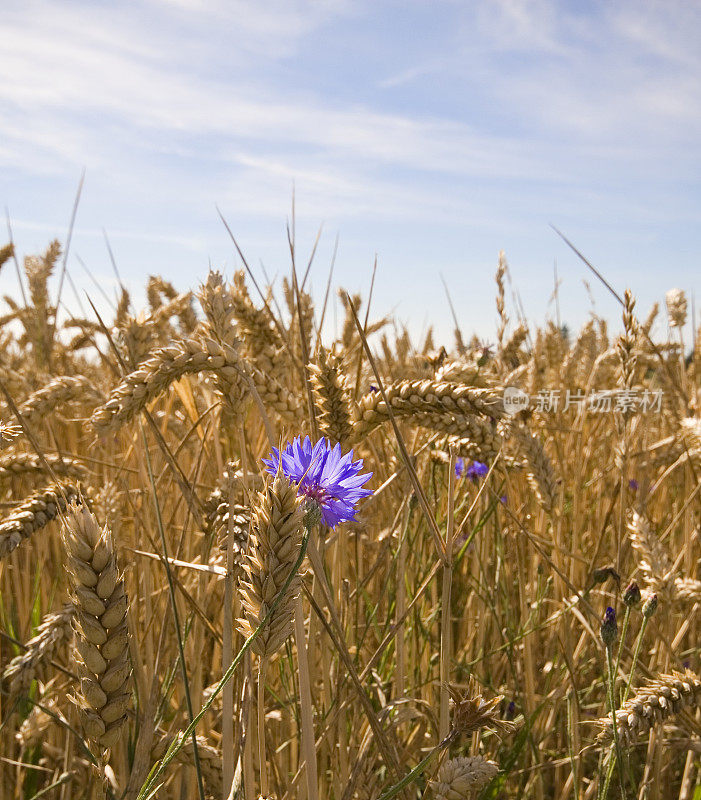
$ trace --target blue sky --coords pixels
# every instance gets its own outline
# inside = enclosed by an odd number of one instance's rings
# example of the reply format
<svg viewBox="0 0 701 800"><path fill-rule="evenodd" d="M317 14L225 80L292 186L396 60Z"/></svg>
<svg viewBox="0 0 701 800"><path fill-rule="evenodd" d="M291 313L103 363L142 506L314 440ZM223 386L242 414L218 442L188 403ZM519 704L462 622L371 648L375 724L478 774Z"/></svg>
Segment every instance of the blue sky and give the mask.
<svg viewBox="0 0 701 800"><path fill-rule="evenodd" d="M592 302L581 280L589 280L598 313L618 321L619 309L548 226L558 226L619 290L632 286L642 314L671 287L698 288L701 241L701 2L555 2L551 0L426 1L164 0L129 2L4 2L0 15L0 202L7 207L20 253L32 253L65 233L81 171L87 171L68 268L75 282L95 297L98 293L77 260L78 255L109 295L116 287L102 233L107 231L122 278L140 300L146 274L161 273L185 289L204 278L209 264L230 271L239 264L214 206L220 207L256 274L285 275L290 267L285 230L295 185L298 261L305 264L320 224L324 228L311 277L315 293L322 297L336 237L340 237L334 283L367 294L376 254L378 269L373 307L378 316L392 311L417 334L430 322L447 341L452 327L439 272L446 279L463 330L494 338L494 268L503 248L528 319L537 323L552 315L553 262L559 264L561 317L575 328L587 318ZM12 269L0 273L0 295L17 290Z"/></svg>

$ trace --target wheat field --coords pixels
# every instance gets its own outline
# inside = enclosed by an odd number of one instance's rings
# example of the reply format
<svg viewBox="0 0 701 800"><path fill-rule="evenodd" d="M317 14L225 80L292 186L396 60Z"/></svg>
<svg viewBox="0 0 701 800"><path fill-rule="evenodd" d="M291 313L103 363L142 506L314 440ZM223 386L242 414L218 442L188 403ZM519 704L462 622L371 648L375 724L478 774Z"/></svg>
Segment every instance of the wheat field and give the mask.
<svg viewBox="0 0 701 800"><path fill-rule="evenodd" d="M212 270L191 292L179 293L161 276L147 279L147 309L137 309L124 288L108 314L57 314L56 277L63 281L60 243L52 241L45 253L20 260L11 244L0 250L3 272L19 274L23 291L4 299L0 365L2 517L0 521L0 799L52 798L348 800L514 798L593 800L606 797L699 799L701 788L700 578L701 350L683 291L671 290L652 310L637 308L632 291L620 296L621 318L615 329L593 314L578 333L556 325L528 326L506 297L507 262L497 260L495 342L490 347L456 328L453 342L416 341L393 319L376 315L366 298L337 293L344 317L335 341L320 338L333 296L311 297L294 258L282 285L258 287L244 269L229 279Z"/></svg>

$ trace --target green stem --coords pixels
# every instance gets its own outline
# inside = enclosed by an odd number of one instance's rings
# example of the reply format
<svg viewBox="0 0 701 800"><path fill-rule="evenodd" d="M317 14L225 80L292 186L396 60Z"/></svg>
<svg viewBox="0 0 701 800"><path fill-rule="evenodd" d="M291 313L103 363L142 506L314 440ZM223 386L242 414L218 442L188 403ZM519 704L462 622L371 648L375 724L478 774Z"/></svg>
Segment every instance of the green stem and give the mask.
<svg viewBox="0 0 701 800"><path fill-rule="evenodd" d="M380 797L379 800L390 800L402 791L408 785L416 780L436 754L446 747L444 741L433 749L429 753L422 761L396 784Z"/></svg>
<svg viewBox="0 0 701 800"><path fill-rule="evenodd" d="M610 645L605 645L608 671L608 688L610 709L611 709L615 755L611 755L609 771L612 771L617 759L618 765L618 775L621 798L625 800L626 795L622 770L622 761L616 714L616 705L614 683L615 685L615 676L613 672L612 651ZM608 779L604 789L603 800L607 800L606 799L610 782Z"/></svg>
<svg viewBox="0 0 701 800"><path fill-rule="evenodd" d="M637 641L631 666L630 673L627 685L623 695L622 704L626 702L630 694L631 688L632 688L633 678L640 652L644 635L648 622L648 617L644 616Z"/></svg>
<svg viewBox="0 0 701 800"><path fill-rule="evenodd" d="M620 663L623 649L629 624L631 607L627 605L622 626L622 628L613 675L614 686L619 672Z"/></svg>
<svg viewBox="0 0 701 800"><path fill-rule="evenodd" d="M628 681L622 698L621 705L625 704L629 696L631 690L634 672L636 668L646 627L648 622L648 618L644 616L642 622L636 643ZM616 752L612 749L609 759L607 772L603 791L601 796L601 800L606 800L609 788L616 762ZM617 734L617 726L614 724L614 729Z"/></svg>

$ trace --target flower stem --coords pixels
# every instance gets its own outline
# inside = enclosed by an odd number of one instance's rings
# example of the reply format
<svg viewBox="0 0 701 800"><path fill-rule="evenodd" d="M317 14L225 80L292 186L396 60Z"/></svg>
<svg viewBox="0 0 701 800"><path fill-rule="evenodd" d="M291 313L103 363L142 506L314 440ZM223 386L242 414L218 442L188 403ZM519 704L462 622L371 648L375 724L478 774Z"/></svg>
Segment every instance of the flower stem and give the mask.
<svg viewBox="0 0 701 800"><path fill-rule="evenodd" d="M610 777L617 760L618 764L618 774L620 791L620 795L623 800L627 797L625 790L622 768L623 764L621 754L616 715L615 682L615 677L613 670L612 649L610 645L605 646L606 651L608 679L608 687L609 701L612 718L614 745L614 753L611 754L609 766L609 772L604 787L604 792L601 800L606 800L610 783Z"/></svg>
<svg viewBox="0 0 701 800"><path fill-rule="evenodd" d="M619 671L620 663L630 618L631 606L626 606L619 644L613 674L613 678L614 684Z"/></svg>

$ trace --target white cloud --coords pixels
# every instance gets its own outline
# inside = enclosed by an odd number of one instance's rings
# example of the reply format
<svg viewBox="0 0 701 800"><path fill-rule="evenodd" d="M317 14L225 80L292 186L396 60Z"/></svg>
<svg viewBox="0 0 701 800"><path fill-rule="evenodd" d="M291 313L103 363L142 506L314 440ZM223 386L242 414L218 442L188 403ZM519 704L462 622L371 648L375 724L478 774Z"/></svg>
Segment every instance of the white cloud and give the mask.
<svg viewBox="0 0 701 800"><path fill-rule="evenodd" d="M212 232L202 220L215 218L214 205L252 226L252 241L265 240L262 220L279 222L288 216L292 182L296 182L299 212L315 222L324 220L359 243L368 227L387 228L400 253L405 237L438 236L450 228L459 252L472 243L533 236L533 227L570 220L608 231L627 225L635 230L671 223L682 225L698 218L698 205L673 198L674 186L697 169L701 123L701 59L694 44L700 26L698 2L669 6L651 2L564 4L549 0L413 3L157 0L127 6L43 1L0 12L0 75L0 178L1 196L22 179L75 182L82 166L88 166L87 187L100 186L100 214L123 214L117 223L109 215L76 231L94 245L102 223L125 245L141 241L205 252ZM419 48L401 41L392 25L392 14L412 15L420 9L445 23L423 33ZM306 63L307 50L316 47L320 56ZM352 41L366 48L356 54Z"/></svg>

